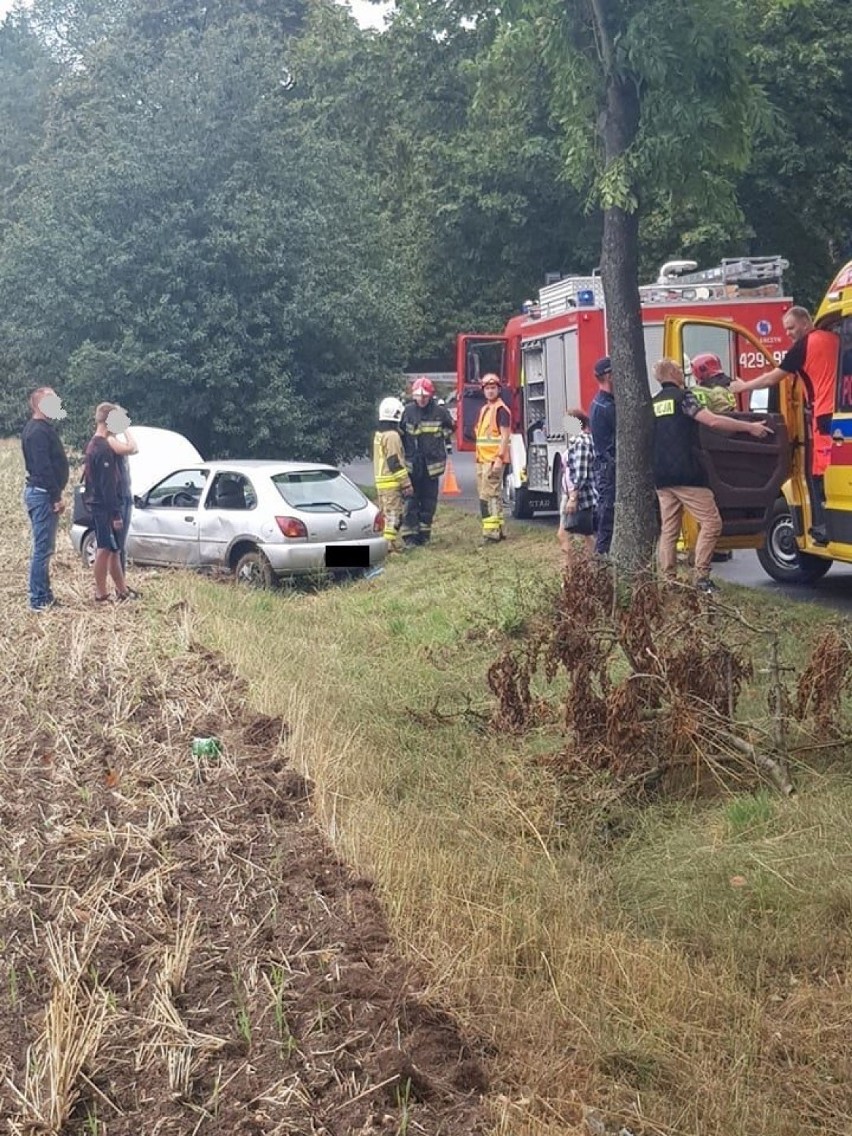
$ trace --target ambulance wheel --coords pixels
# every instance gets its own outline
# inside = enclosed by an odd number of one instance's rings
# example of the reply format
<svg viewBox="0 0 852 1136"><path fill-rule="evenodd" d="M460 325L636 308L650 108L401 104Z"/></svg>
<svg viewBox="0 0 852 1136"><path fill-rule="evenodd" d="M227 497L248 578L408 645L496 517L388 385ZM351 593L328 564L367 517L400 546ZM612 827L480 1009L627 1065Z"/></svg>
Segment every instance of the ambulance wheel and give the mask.
<svg viewBox="0 0 852 1136"><path fill-rule="evenodd" d="M515 488L510 474L508 470L504 482L504 494L510 513L514 519L528 519L532 517L533 513L529 503L529 491L526 486Z"/></svg>
<svg viewBox="0 0 852 1136"><path fill-rule="evenodd" d="M831 566L833 560L801 552L797 547L793 522L790 506L784 498L779 498L772 511L766 532L764 546L756 552L762 567L771 578L782 583L804 585L813 584L825 575Z"/></svg>

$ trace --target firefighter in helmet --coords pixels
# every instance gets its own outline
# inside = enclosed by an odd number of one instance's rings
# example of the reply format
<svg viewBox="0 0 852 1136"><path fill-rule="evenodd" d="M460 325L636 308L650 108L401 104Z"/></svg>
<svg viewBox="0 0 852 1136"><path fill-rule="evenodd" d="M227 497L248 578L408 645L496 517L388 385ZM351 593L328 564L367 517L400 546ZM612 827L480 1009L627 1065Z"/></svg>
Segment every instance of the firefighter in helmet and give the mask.
<svg viewBox="0 0 852 1136"><path fill-rule="evenodd" d="M729 388L732 379L724 373L720 358L712 353L702 353L691 358L691 371L697 385L690 391L702 406L716 414L723 414L736 410L736 398Z"/></svg>
<svg viewBox="0 0 852 1136"><path fill-rule="evenodd" d="M384 534L390 550L401 551L405 548L400 539L400 529L404 508L404 499L413 493L411 481L405 463L404 451L399 426L404 409L401 400L388 396L380 404L378 413L379 421L374 437L373 450L374 474L379 506L385 518Z"/></svg>
<svg viewBox="0 0 852 1136"><path fill-rule="evenodd" d="M479 496L483 538L484 542L496 542L505 538L503 515L503 472L510 459L510 435L511 417L509 409L501 397L501 382L497 374L489 373L482 377L481 385L486 400L477 419L475 428L477 491Z"/></svg>
<svg viewBox="0 0 852 1136"><path fill-rule="evenodd" d="M450 445L454 427L450 412L435 397L435 387L430 379L421 375L412 385L412 401L405 406L400 426L405 452L405 458L414 491L406 503L401 534L406 545L423 545L430 541L439 490L439 481L445 470L447 453Z"/></svg>

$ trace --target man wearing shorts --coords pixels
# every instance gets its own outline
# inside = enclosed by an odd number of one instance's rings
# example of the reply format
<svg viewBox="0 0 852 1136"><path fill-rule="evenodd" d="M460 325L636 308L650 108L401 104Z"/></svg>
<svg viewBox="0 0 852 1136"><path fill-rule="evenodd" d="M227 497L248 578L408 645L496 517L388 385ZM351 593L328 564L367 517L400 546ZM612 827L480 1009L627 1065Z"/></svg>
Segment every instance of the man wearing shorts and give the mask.
<svg viewBox="0 0 852 1136"><path fill-rule="evenodd" d="M116 600L125 600L131 596L126 584L120 558L121 545L118 537L123 525L120 494L121 482L120 457L109 445L107 419L116 408L114 403L100 403L96 409L95 416L96 431L86 448L85 473L85 498L91 512L95 531L97 548L94 564L95 600L98 604L111 601L107 585L108 577L113 581Z"/></svg>

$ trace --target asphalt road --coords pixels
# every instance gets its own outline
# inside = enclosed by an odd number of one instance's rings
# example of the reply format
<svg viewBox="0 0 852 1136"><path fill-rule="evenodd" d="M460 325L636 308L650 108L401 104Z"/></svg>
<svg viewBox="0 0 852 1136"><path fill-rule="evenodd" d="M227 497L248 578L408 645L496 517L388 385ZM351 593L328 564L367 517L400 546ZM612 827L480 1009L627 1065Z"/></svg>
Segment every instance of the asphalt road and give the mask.
<svg viewBox="0 0 852 1136"><path fill-rule="evenodd" d="M731 561L714 565L713 573L716 578L800 601L831 607L845 615L852 615L852 564L834 564L826 576L813 586L801 587L780 584L770 579L761 567L755 553L748 551L736 551ZM472 453L455 453L452 457L453 466L462 494L458 497L441 499L442 504L452 502L477 513L478 503L475 488L474 462ZM351 463L344 471L359 484L373 484L372 462L364 459ZM556 528L556 513L540 515L528 523Z"/></svg>

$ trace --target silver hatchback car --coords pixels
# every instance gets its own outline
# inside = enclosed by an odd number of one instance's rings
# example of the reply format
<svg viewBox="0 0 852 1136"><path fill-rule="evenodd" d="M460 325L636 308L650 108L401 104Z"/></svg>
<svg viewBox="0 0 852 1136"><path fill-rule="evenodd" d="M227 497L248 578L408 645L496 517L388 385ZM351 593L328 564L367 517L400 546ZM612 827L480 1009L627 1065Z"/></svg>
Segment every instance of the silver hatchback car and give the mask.
<svg viewBox="0 0 852 1136"><path fill-rule="evenodd" d="M272 588L280 578L317 573L362 573L381 564L387 554L383 516L359 488L333 466L305 462L251 461L192 462L162 478L135 501L126 541L127 558L140 565L216 567L233 572L238 581ZM88 564L94 555L94 532L76 519L71 531L72 543Z"/></svg>

